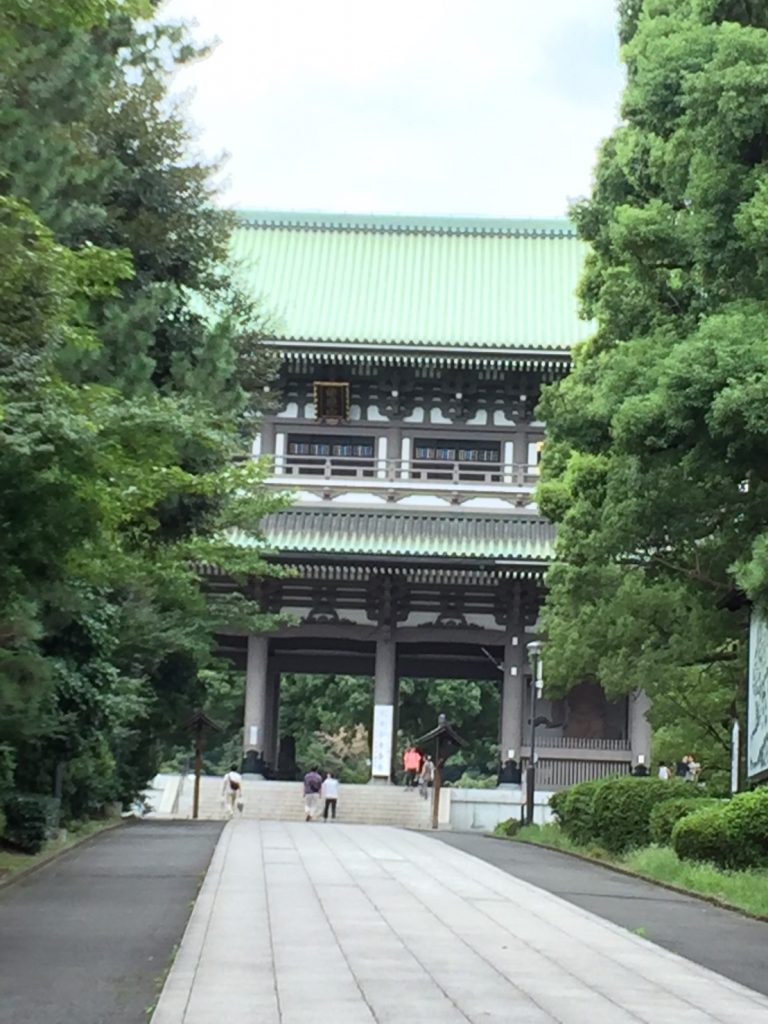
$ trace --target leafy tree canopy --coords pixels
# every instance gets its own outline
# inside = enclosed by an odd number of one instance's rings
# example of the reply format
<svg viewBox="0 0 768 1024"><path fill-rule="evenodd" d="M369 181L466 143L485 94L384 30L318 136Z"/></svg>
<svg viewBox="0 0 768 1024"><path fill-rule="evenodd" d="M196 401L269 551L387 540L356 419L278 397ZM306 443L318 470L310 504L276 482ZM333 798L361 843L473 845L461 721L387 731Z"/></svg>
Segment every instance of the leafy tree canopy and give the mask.
<svg viewBox="0 0 768 1024"><path fill-rule="evenodd" d="M263 312L236 290L227 258L233 216L214 205L213 167L194 157L194 144L182 109L169 100L168 85L174 67L199 55L183 27L137 19L154 5L88 0L31 6L16 0L0 14L0 479L4 573L0 596L0 735L5 765L15 761L17 783L49 792L58 778L67 814L89 813L106 799L123 797L147 782L168 745L178 741L190 709L207 698L217 628L259 629L270 622L247 597L211 598L200 587L196 564L212 562L242 582L270 571L259 548L241 550L228 541L233 523L257 531L260 518L277 503L262 489L262 466L237 460L253 430L273 367L258 344L267 322Z"/></svg>
<svg viewBox="0 0 768 1024"><path fill-rule="evenodd" d="M613 694L644 685L655 698L657 721L675 713L663 695L688 707L695 692L715 724L731 716L743 682L745 612L733 610L739 588L756 600L768 595L768 417L768 306L765 301L768 260L765 226L768 221L768 20L765 5L744 0L624 0L619 6L627 84L622 103L622 124L600 149L592 194L572 210L580 234L591 247L580 288L583 313L596 324L593 337L575 353L573 374L547 391L541 405L549 430L539 497L542 510L559 525L558 560L549 574L550 595L544 617L549 640L548 677L561 688L583 675L596 675Z"/></svg>

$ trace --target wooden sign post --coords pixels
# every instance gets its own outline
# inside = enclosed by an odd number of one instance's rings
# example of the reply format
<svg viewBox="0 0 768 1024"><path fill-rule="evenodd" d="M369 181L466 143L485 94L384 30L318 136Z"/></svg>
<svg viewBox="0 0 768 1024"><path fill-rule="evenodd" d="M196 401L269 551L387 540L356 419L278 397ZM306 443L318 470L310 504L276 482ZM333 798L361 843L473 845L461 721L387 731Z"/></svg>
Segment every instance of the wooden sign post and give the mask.
<svg viewBox="0 0 768 1024"><path fill-rule="evenodd" d="M188 721L187 728L193 731L195 739L194 780L193 809L192 816L194 820L198 819L199 813L199 801L200 779L202 771L203 736L205 728L221 733L221 727L206 715L202 709L197 709Z"/></svg>
<svg viewBox="0 0 768 1024"><path fill-rule="evenodd" d="M466 742L458 735L448 723L444 714L439 714L437 727L415 741L414 745L418 748L428 747L434 742L435 750L434 765L432 815L432 828L437 830L439 822L439 813L440 795L442 783L442 769L448 758L462 747L466 746Z"/></svg>

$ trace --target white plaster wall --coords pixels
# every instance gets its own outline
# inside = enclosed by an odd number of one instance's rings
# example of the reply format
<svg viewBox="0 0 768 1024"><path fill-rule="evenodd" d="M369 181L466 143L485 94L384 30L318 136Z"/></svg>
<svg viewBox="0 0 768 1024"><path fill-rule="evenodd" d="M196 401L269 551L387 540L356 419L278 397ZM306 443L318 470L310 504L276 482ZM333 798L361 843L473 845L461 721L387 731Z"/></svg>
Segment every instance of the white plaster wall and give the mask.
<svg viewBox="0 0 768 1024"><path fill-rule="evenodd" d="M369 506L374 505L379 506L387 504L386 497L381 495L368 492L362 492L354 491L336 496L332 500L333 505L362 505Z"/></svg>
<svg viewBox="0 0 768 1024"><path fill-rule="evenodd" d="M422 423L425 419L425 411L423 407L418 407L410 414L402 419L404 423Z"/></svg>
<svg viewBox="0 0 768 1024"><path fill-rule="evenodd" d="M297 419L299 416L299 407L297 402L289 402L284 409L277 413L277 417L280 418Z"/></svg>
<svg viewBox="0 0 768 1024"><path fill-rule="evenodd" d="M512 818L520 819L525 801L524 787L509 785L490 790L486 789L449 788L443 792L450 792L450 828L459 831L479 831L490 832L499 822ZM554 820L553 812L549 806L552 791L537 791L535 795L534 810L534 823L541 825L546 824ZM441 803L444 796L441 791Z"/></svg>
<svg viewBox="0 0 768 1024"><path fill-rule="evenodd" d="M467 500L461 503L461 509L475 509L511 512L513 509L509 502L501 498L478 496Z"/></svg>
<svg viewBox="0 0 768 1024"><path fill-rule="evenodd" d="M493 421L494 425L511 426L515 426L515 421L507 418L503 410L494 410Z"/></svg>
<svg viewBox="0 0 768 1024"><path fill-rule="evenodd" d="M449 424L453 422L450 419L444 416L442 412L439 408L431 408L429 416L429 420L431 423L444 424Z"/></svg>
<svg viewBox="0 0 768 1024"><path fill-rule="evenodd" d="M435 495L417 495L405 496L397 502L398 506L404 506L408 507L412 506L422 508L445 508L451 505L450 499L441 498Z"/></svg>

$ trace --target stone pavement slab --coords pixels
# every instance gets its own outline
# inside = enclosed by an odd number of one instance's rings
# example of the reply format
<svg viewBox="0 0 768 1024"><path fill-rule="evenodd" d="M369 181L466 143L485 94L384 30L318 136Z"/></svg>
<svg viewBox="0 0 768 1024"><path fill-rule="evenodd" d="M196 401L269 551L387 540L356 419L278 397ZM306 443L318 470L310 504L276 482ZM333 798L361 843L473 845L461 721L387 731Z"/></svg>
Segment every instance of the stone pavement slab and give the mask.
<svg viewBox="0 0 768 1024"><path fill-rule="evenodd" d="M226 827L153 1019L154 1024L356 1024L400 1022L555 1024L764 1024L768 1019L768 998L684 959L459 850L437 844L426 836L386 827L239 821Z"/></svg>
<svg viewBox="0 0 768 1024"><path fill-rule="evenodd" d="M646 938L697 963L768 995L768 923L752 919L736 912L716 907L701 899L668 890L639 878L627 876L600 865L525 843L504 841L477 834L440 832L429 834L435 839L491 863L517 878L527 881Z"/></svg>

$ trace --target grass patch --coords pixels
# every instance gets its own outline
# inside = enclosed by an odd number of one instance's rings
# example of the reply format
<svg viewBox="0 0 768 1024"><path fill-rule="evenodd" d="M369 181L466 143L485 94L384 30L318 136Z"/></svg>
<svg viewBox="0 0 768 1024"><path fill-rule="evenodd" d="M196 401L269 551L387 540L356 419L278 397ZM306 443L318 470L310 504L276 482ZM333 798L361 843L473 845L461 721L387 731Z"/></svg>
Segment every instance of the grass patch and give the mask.
<svg viewBox="0 0 768 1024"><path fill-rule="evenodd" d="M646 878L686 889L691 892L707 896L760 916L768 916L768 869L753 869L726 871L709 864L683 860L669 847L649 847L629 853L619 861L620 866Z"/></svg>
<svg viewBox="0 0 768 1024"><path fill-rule="evenodd" d="M7 847L0 846L0 883L7 881L26 869L42 864L85 839L114 825L121 819L110 818L74 823L56 839L49 840L38 854L29 855Z"/></svg>
<svg viewBox="0 0 768 1024"><path fill-rule="evenodd" d="M595 843L587 845L578 844L567 836L556 823L552 823L542 826L534 825L522 827L517 833L517 838L527 842L589 857L596 860L607 861L614 861L618 860L602 847Z"/></svg>
<svg viewBox="0 0 768 1024"><path fill-rule="evenodd" d="M650 846L621 855L613 855L596 845L578 845L563 833L558 825L553 823L543 826L525 826L518 831L514 839L578 855L615 866L649 880L676 887L697 895L701 895L755 915L768 917L768 869L758 869L731 871L722 870L710 864L681 860L671 847Z"/></svg>

